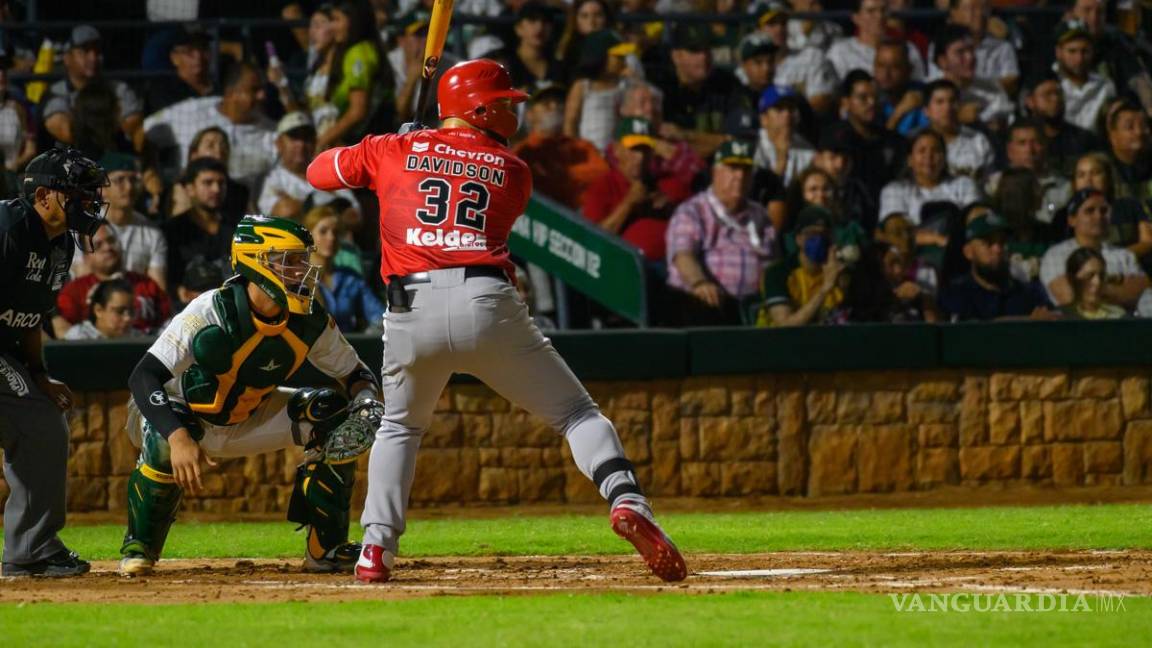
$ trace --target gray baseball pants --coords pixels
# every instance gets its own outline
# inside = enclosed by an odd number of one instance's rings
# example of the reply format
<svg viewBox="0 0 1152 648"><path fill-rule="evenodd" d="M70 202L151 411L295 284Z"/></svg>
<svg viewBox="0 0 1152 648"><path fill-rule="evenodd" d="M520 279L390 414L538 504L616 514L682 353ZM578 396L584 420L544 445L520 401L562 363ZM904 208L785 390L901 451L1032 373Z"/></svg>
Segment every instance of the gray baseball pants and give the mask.
<svg viewBox="0 0 1152 648"><path fill-rule="evenodd" d="M509 401L544 419L566 438L578 469L591 480L594 476L602 496L631 490L630 498L641 499L632 470L602 470L597 468L618 465L625 455L616 431L554 348L531 321L527 309L512 285L495 277L465 277L462 267L430 271L431 283L410 284L411 312L388 312L385 317L382 385L386 412L370 454L368 494L361 521L365 529L364 542L379 545L396 555L399 538L405 531L405 517L413 480L418 448L440 395L453 372L473 375Z"/></svg>
<svg viewBox="0 0 1152 648"><path fill-rule="evenodd" d="M66 419L54 402L37 387L24 365L10 354L0 354L0 445L4 452L4 476L10 490L4 509L4 544L2 561L11 564L27 564L46 559L66 548L57 533L65 526L67 466L70 434Z"/></svg>

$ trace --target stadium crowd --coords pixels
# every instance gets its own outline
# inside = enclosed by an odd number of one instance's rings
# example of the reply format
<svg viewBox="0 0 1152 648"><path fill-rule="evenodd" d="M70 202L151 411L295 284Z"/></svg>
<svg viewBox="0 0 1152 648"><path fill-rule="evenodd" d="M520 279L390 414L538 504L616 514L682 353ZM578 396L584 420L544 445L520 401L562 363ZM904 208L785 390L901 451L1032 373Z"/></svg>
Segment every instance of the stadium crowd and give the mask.
<svg viewBox="0 0 1152 648"><path fill-rule="evenodd" d="M647 266L653 324L677 326L728 324L783 326L861 322L1152 317L1152 76L1138 3L1122 12L1097 0L1078 0L1060 10L1001 17L988 0L941 0L921 7L905 0L571 0L459 0L455 12L494 19L455 30L449 49L504 62L517 86L530 93L513 148L533 169L535 189L638 248ZM347 333L379 326L382 310L374 197L367 191L318 192L304 179L315 153L412 121L431 0L347 0L333 4L282 1L278 15L259 2L265 17L307 22L235 33L202 28L217 3L148 2L146 20L160 21L137 48L112 42L91 25L76 25L56 44L22 27L8 1L0 0L0 149L4 164L3 197L16 197L19 172L37 152L61 143L78 148L107 169L107 225L82 246L50 327L55 338L86 339L151 334L192 298L227 278L230 235L243 214L256 212L298 220L316 239L315 263L323 268L320 297ZM540 323L553 315L553 286L534 270L519 275ZM122 68L169 72L117 80L104 73L111 59ZM9 82L10 73L59 74L56 81ZM716 21L652 19L680 12L703 12ZM615 318L591 306L586 323L615 326ZM846 10L844 22L811 17L825 10ZM441 70L459 60L448 52Z"/></svg>

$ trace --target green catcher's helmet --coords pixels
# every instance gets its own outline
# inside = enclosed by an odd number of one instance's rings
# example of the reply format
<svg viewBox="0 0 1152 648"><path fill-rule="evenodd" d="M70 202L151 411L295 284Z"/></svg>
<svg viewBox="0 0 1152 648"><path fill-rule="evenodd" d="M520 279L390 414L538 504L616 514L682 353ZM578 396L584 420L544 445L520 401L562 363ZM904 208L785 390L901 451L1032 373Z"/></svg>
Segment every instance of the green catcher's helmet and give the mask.
<svg viewBox="0 0 1152 648"><path fill-rule="evenodd" d="M240 221L233 235L231 251L231 262L233 270L262 289L277 303L293 314L311 314L314 295L321 268L309 263L314 244L310 232L301 225L289 220L258 215L247 215Z"/></svg>

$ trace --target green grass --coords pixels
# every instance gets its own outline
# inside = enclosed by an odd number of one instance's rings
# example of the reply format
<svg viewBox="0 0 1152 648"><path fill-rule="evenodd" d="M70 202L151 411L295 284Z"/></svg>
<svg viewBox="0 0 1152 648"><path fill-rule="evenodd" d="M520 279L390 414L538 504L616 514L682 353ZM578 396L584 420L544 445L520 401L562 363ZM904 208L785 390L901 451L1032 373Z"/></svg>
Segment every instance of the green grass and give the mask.
<svg viewBox="0 0 1152 648"><path fill-rule="evenodd" d="M1097 645L1131 645L1152 632L1152 600L1126 598L1125 611L1103 612L1089 599L1093 612L1002 613L897 612L889 596L846 593L740 593L696 596L559 595L524 597L442 597L380 602L135 606L58 604L54 605L0 606L0 619L5 645L70 646L111 645L202 646L212 641L229 646L315 645L320 646L522 646L553 645L626 647L641 645L659 646L804 645L839 646L874 645Z"/></svg>
<svg viewBox="0 0 1152 648"><path fill-rule="evenodd" d="M660 516L662 523L685 552L747 553L782 550L1101 549L1152 548L1152 505L1123 504L1040 507L1016 507L745 513L679 513ZM547 555L631 553L631 546L616 538L608 528L607 516L560 516L534 517L514 516L501 518L414 520L403 540L403 554L409 556L476 555ZM165 557L288 557L300 554L302 542L290 523L210 523L178 522L172 531ZM69 526L62 535L67 543L87 559L110 559L116 557L123 530L119 525Z"/></svg>

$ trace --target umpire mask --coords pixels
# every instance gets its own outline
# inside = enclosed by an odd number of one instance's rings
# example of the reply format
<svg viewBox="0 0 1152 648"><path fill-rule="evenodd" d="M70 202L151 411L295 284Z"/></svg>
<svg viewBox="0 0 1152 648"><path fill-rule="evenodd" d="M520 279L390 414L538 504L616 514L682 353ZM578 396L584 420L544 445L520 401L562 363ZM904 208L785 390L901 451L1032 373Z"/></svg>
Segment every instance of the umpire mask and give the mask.
<svg viewBox="0 0 1152 648"><path fill-rule="evenodd" d="M32 198L37 188L44 187L65 196L63 204L68 229L83 237L90 237L104 221L102 215L104 203L100 199L100 189L109 185L107 175L101 167L75 149L54 148L46 151L28 163L21 185L22 195L28 199Z"/></svg>

